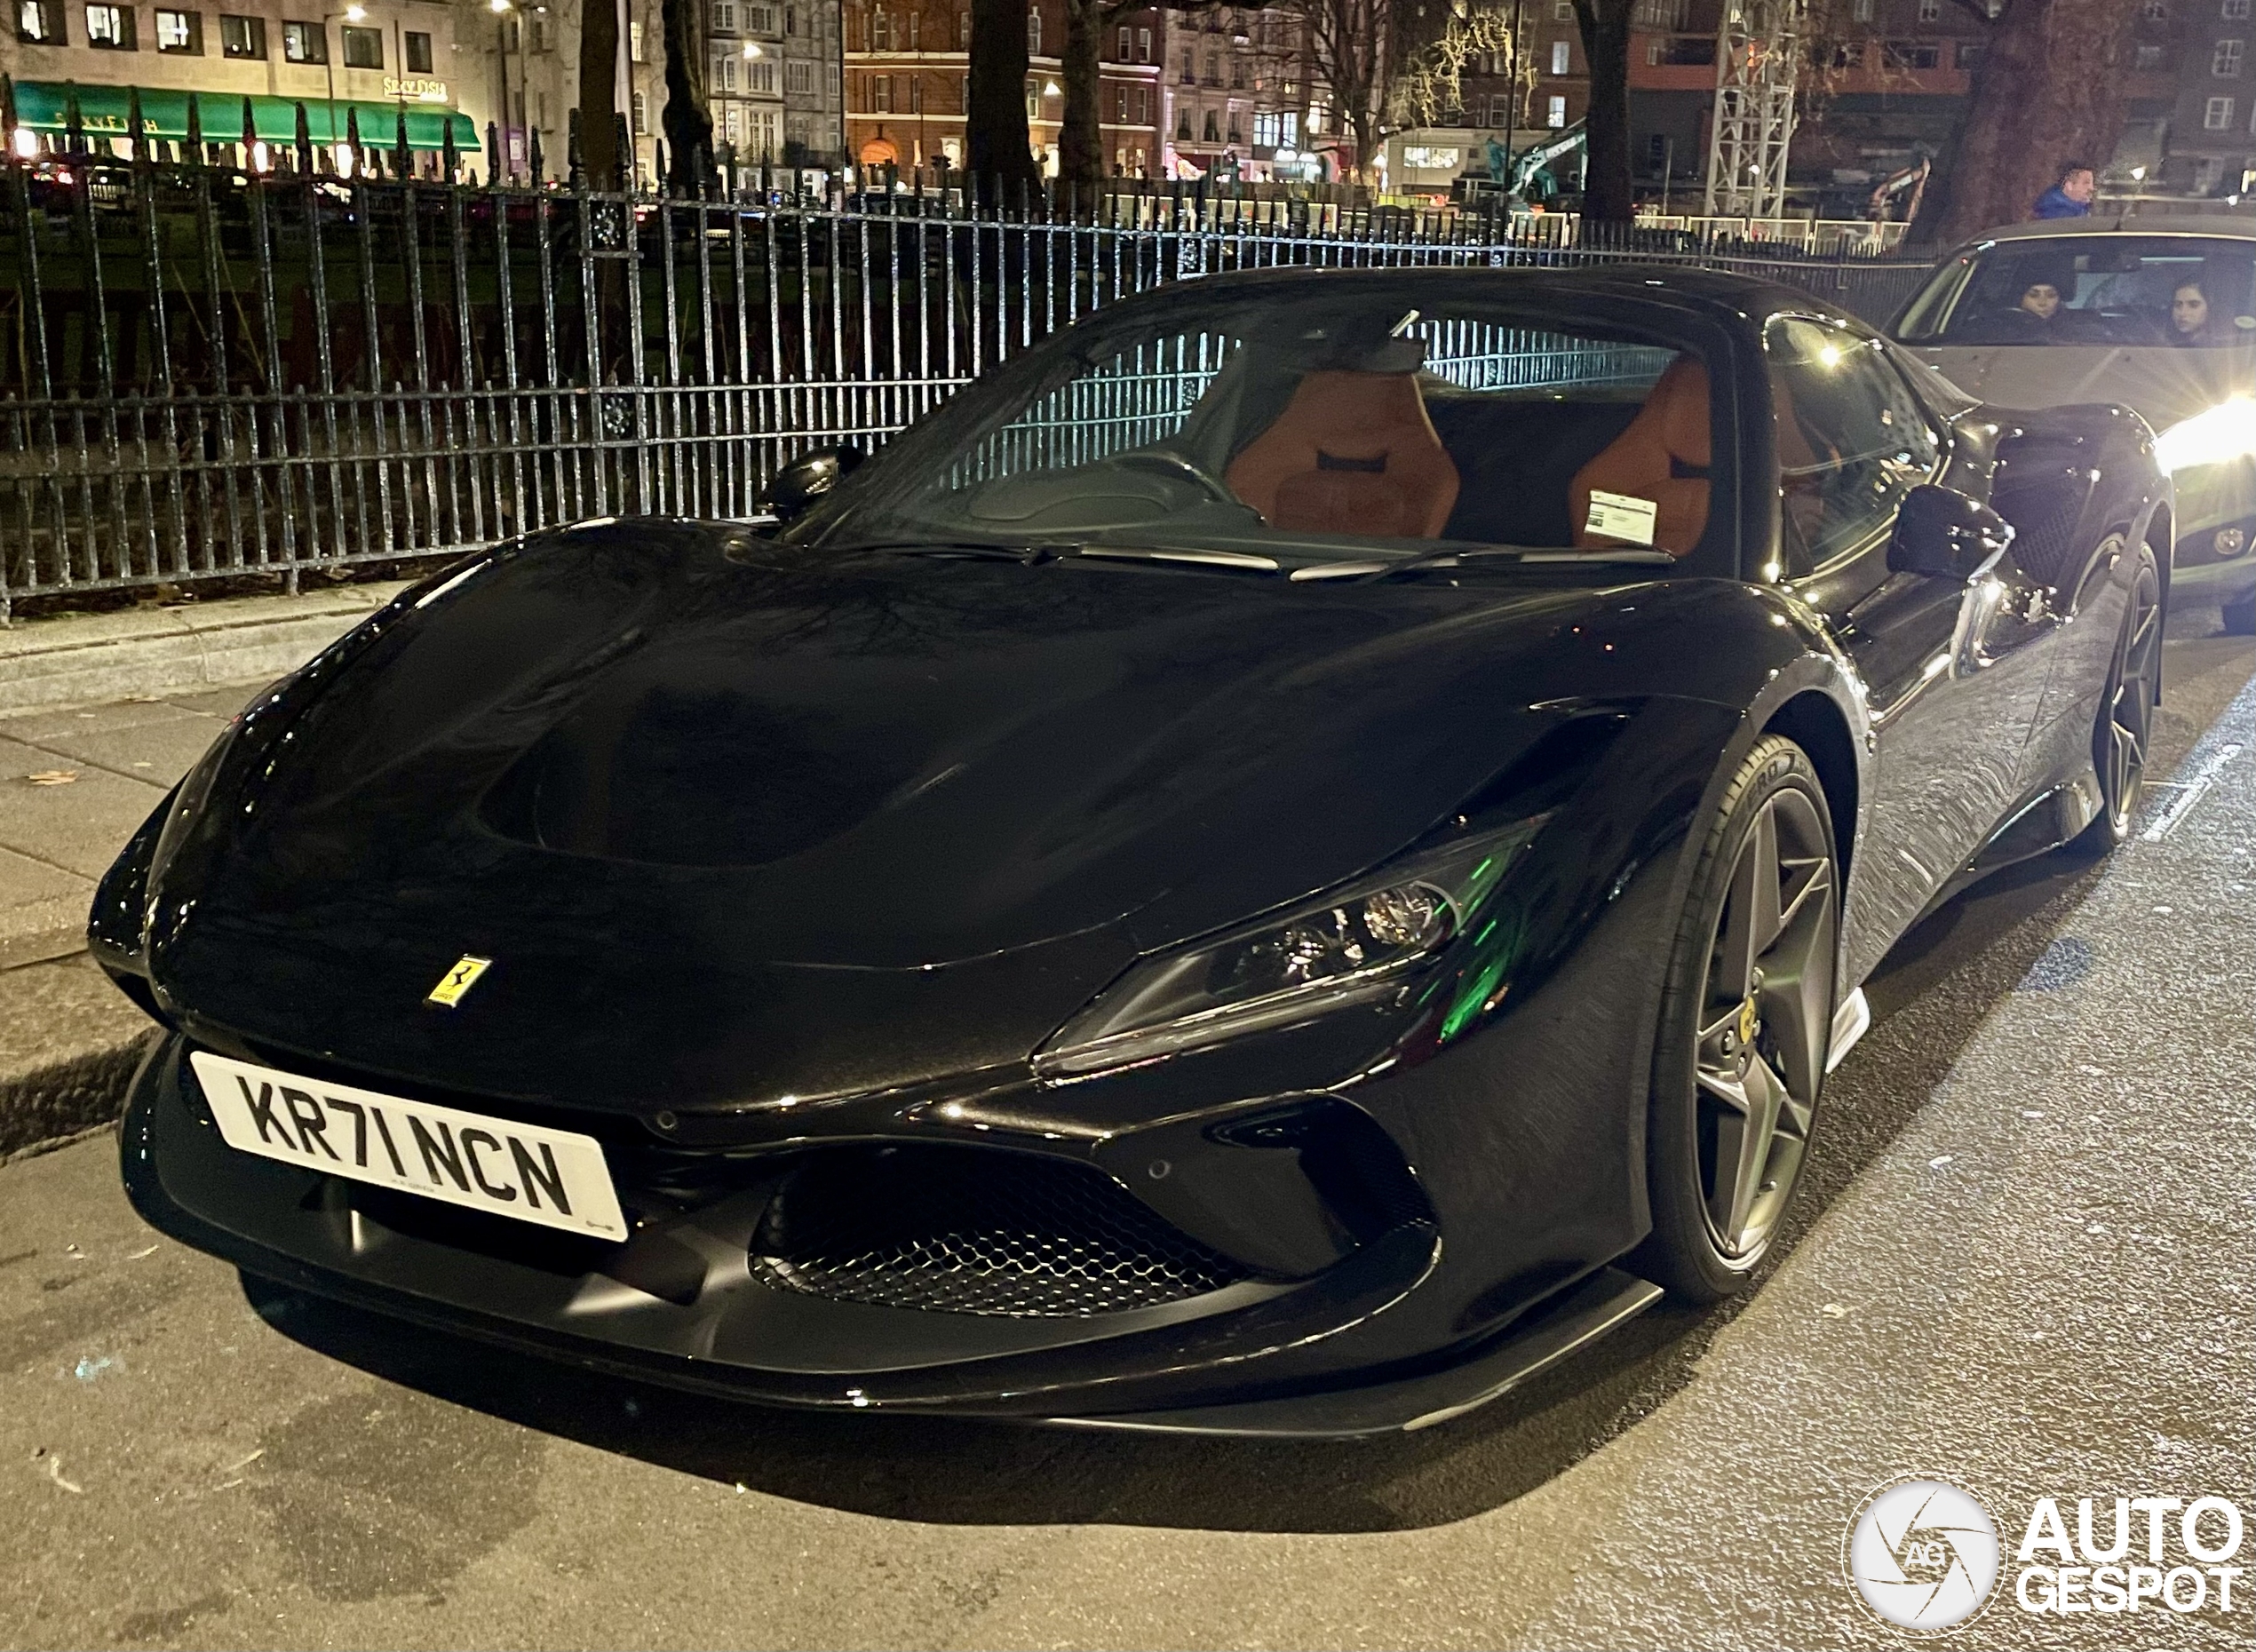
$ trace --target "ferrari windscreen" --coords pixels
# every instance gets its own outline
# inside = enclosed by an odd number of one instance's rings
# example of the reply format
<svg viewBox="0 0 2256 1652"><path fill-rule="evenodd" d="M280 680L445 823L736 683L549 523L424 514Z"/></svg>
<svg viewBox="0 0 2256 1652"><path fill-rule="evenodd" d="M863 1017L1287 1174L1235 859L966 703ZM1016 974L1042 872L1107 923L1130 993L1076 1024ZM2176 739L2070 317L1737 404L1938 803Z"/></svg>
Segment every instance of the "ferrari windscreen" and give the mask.
<svg viewBox="0 0 2256 1652"><path fill-rule="evenodd" d="M2222 237L2094 235L2029 238L1995 242L1961 256L1940 269L1906 312L1897 332L1902 342L1923 345L2087 345L2217 347L2256 344L2256 242Z"/></svg>
<svg viewBox="0 0 2256 1652"><path fill-rule="evenodd" d="M1281 301L1277 293L1193 298L1127 320L1089 324L969 390L853 481L824 542L1171 547L1305 560L1466 545L1571 554L1685 555L1698 543L1709 519L1711 386L1698 356L1651 338L1562 327L1555 317L1418 303L1418 283L1404 282Z"/></svg>

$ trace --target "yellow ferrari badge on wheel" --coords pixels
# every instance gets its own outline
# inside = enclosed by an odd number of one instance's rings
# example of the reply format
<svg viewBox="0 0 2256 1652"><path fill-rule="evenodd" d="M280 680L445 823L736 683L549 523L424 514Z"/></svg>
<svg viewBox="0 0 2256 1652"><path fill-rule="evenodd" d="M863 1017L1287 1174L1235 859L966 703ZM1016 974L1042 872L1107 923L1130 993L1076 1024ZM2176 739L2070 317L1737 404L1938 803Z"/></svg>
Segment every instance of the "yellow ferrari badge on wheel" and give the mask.
<svg viewBox="0 0 2256 1652"><path fill-rule="evenodd" d="M491 959L465 954L447 973L427 996L426 1002L439 1006L451 1008L457 1006L463 997L491 965Z"/></svg>

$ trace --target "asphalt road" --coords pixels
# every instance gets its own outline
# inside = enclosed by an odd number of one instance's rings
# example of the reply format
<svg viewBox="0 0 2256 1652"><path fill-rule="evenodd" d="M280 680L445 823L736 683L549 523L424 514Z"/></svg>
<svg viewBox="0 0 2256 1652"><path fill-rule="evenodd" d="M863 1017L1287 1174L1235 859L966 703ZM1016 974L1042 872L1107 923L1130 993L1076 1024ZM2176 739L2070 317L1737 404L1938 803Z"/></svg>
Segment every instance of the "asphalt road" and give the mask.
<svg viewBox="0 0 2256 1652"><path fill-rule="evenodd" d="M1715 1312L1661 1308L1523 1392L1426 1434L1346 1446L1140 1440L889 1418L810 1419L576 1375L260 1289L140 1227L117 1191L112 1142L99 1140L0 1169L0 1641L11 1645L1884 1646L1903 1639L1863 1615L1842 1575L1843 1530L1867 1490L1907 1470L1957 1479L1997 1511L2010 1553L2036 1496L2256 1496L2251 1158L2256 1157L2256 645L2181 634L2154 774L2212 777L2187 808L2158 789L2141 838L2101 864L2056 855L1998 878L1910 937L1871 987L1879 1023L1830 1086L1797 1232L1760 1292ZM2245 1644L2244 1616L2032 1617L2012 1607L2009 1588L1954 1644Z"/></svg>

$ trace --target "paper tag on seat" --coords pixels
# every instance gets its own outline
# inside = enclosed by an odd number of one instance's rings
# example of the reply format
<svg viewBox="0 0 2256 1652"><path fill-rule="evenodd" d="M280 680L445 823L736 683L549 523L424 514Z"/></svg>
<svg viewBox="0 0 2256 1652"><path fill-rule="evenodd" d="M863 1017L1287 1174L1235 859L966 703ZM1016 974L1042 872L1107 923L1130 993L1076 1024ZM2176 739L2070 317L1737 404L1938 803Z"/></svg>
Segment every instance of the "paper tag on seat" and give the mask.
<svg viewBox="0 0 2256 1652"><path fill-rule="evenodd" d="M1650 547L1655 542L1657 505L1654 501L1594 489L1591 493L1585 532L1634 544Z"/></svg>

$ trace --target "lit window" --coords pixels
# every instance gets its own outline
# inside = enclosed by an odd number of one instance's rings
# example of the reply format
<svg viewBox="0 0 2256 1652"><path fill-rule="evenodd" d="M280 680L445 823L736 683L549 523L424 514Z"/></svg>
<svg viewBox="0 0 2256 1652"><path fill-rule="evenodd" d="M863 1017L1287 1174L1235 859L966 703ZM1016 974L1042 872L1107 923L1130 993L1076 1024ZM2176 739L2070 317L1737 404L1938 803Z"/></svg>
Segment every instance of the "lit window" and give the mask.
<svg viewBox="0 0 2256 1652"><path fill-rule="evenodd" d="M28 44L66 44L62 9L56 0L20 0L18 10L18 37Z"/></svg>
<svg viewBox="0 0 2256 1652"><path fill-rule="evenodd" d="M2222 77L2238 77L2242 73L2245 43L2237 37L2218 40L2212 55L2212 75ZM99 8L90 8L90 28L92 11Z"/></svg>
<svg viewBox="0 0 2256 1652"><path fill-rule="evenodd" d="M638 21L630 23L630 61L639 63L645 61L643 25Z"/></svg>
<svg viewBox="0 0 2256 1652"><path fill-rule="evenodd" d="M1552 129L1563 129L1567 124L1567 99L1562 96L1551 96L1547 101L1546 125Z"/></svg>
<svg viewBox="0 0 2256 1652"><path fill-rule="evenodd" d="M380 29L346 25L340 29L343 60L346 68L379 70L384 68L383 36Z"/></svg>
<svg viewBox="0 0 2256 1652"><path fill-rule="evenodd" d="M291 63L323 64L328 61L325 32L320 24L286 21L282 25L284 60Z"/></svg>
<svg viewBox="0 0 2256 1652"><path fill-rule="evenodd" d="M1551 48L1550 72L1554 76L1567 75L1571 70L1571 50L1569 42L1562 39L1553 42Z"/></svg>
<svg viewBox="0 0 2256 1652"><path fill-rule="evenodd" d="M2204 111L2204 129L2210 131L2224 131L2231 128L2236 99L2228 96L2209 98Z"/></svg>
<svg viewBox="0 0 2256 1652"><path fill-rule="evenodd" d="M109 50L131 50L135 48L135 15L132 7L110 4L91 4L86 7L87 41L89 45Z"/></svg>
<svg viewBox="0 0 2256 1652"><path fill-rule="evenodd" d="M202 54L201 13L160 9L155 12L157 50L163 53L197 55Z"/></svg>
<svg viewBox="0 0 2256 1652"><path fill-rule="evenodd" d="M2230 21L2248 20L2251 13L2250 0L2221 0L2221 16L2224 20Z"/></svg>

